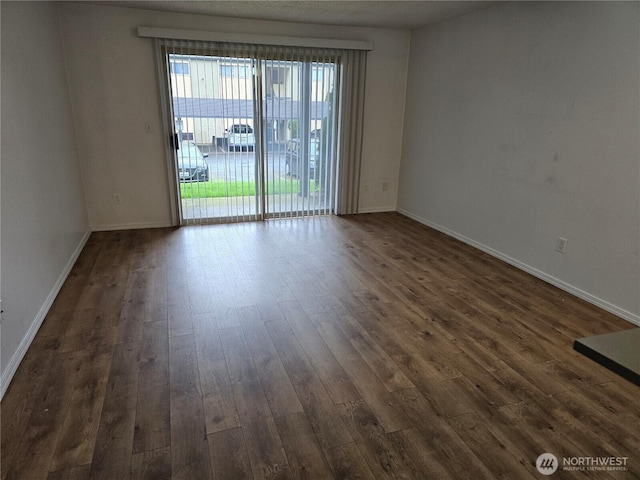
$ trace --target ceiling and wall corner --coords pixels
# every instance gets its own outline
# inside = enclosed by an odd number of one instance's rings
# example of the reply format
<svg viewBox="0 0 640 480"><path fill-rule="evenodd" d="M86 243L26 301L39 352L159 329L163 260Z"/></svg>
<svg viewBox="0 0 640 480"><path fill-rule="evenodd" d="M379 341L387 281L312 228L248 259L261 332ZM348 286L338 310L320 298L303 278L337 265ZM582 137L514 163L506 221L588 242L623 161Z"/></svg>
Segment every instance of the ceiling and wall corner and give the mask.
<svg viewBox="0 0 640 480"><path fill-rule="evenodd" d="M410 30L422 27L496 5L501 2L480 0L464 1L376 0L372 1L360 0L307 0L303 1L283 0L254 0L232 1L219 0L207 1L188 1L126 0L108 2L115 6L179 13L186 13L238 19L259 20L350 27L386 28ZM104 2L91 2L98 4Z"/></svg>

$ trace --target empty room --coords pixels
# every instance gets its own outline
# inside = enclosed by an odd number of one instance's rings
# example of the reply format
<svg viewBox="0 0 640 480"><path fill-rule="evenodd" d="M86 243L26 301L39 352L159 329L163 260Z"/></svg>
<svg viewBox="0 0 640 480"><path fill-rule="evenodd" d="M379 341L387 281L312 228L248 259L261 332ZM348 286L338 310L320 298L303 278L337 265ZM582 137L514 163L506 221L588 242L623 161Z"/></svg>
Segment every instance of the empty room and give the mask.
<svg viewBox="0 0 640 480"><path fill-rule="evenodd" d="M1 37L0 480L247 479L640 479L640 2L415 1L210 1L0 2Z"/></svg>

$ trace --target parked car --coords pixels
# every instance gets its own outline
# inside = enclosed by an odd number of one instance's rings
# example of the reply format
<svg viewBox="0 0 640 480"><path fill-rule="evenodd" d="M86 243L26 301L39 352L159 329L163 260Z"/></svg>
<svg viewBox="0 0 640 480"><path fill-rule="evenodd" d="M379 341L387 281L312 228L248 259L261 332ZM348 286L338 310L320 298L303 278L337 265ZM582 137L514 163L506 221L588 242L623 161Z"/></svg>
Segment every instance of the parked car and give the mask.
<svg viewBox="0 0 640 480"><path fill-rule="evenodd" d="M233 124L230 128L225 131L229 151L243 150L245 149L249 151L254 150L255 144L255 138L253 130L248 124Z"/></svg>
<svg viewBox="0 0 640 480"><path fill-rule="evenodd" d="M205 159L209 154L203 154L197 145L192 141L183 140L180 144L177 154L179 178L180 182L204 182L209 180L209 172L208 165Z"/></svg>
<svg viewBox="0 0 640 480"><path fill-rule="evenodd" d="M295 177L299 177L302 175L304 166L300 158L300 152L301 148L299 139L292 139L287 143L286 158L286 168L287 174ZM320 142L319 138L311 138L309 146L309 160L308 164L309 172L309 178L315 178L315 173L316 169L319 165L320 155Z"/></svg>

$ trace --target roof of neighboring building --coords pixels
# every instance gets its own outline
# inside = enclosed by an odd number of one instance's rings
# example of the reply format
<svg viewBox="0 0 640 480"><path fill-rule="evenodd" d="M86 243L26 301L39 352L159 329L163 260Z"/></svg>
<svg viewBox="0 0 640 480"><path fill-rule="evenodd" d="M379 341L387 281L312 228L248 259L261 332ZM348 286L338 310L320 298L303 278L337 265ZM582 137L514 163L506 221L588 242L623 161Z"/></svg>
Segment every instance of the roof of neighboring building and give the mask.
<svg viewBox="0 0 640 480"><path fill-rule="evenodd" d="M242 100L214 99L206 98L173 98L174 116L182 118L227 118L248 119L254 117L254 103L252 99ZM281 98L266 98L263 103L263 116L268 119L281 120L297 119L302 116L301 102L296 100ZM315 119L321 119L329 115L329 102L315 101L310 104L310 118Z"/></svg>

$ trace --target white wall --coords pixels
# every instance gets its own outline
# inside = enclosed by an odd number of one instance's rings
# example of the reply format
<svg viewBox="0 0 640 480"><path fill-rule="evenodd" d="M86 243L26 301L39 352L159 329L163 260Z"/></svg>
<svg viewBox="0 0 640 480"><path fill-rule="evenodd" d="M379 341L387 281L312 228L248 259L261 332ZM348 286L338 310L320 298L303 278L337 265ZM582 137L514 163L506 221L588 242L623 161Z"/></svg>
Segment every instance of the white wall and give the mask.
<svg viewBox="0 0 640 480"><path fill-rule="evenodd" d="M1 335L1 361L2 380L0 394L4 391L44 316L88 236L88 222L76 149L72 116L56 5L51 3L19 3L1 2L1 66L2 72L1 95L1 157L1 237L2 307L4 311Z"/></svg>
<svg viewBox="0 0 640 480"><path fill-rule="evenodd" d="M169 187L167 179L153 43L151 39L138 38L135 31L138 26L163 27L227 32L367 40L375 42L375 49L370 55L368 65L364 158L361 178L369 187L367 192L362 191L360 204L363 211L395 209L401 147L409 40L409 31L336 27L244 20L141 10L110 6L75 4L71 2L60 6L72 97L77 121L78 135L90 222L94 229L158 226L170 225L170 210ZM122 204L114 205L113 192L121 193ZM151 122L153 132L145 135L144 124ZM389 191L382 192L382 181L389 182Z"/></svg>
<svg viewBox="0 0 640 480"><path fill-rule="evenodd" d="M502 257L558 285L635 322L640 322L640 199L639 4L635 2L511 2L413 32L411 40L410 65L398 205L400 211ZM561 236L569 240L566 255L555 252L556 239Z"/></svg>

